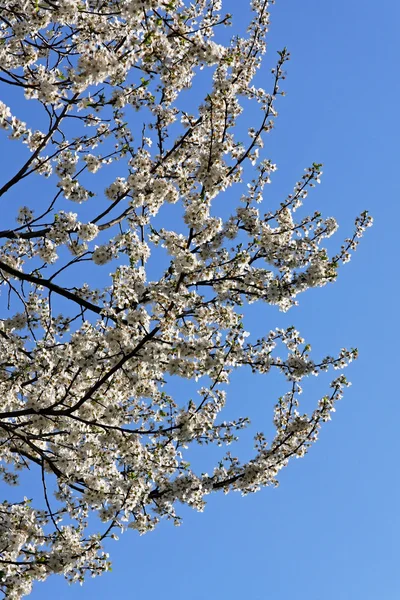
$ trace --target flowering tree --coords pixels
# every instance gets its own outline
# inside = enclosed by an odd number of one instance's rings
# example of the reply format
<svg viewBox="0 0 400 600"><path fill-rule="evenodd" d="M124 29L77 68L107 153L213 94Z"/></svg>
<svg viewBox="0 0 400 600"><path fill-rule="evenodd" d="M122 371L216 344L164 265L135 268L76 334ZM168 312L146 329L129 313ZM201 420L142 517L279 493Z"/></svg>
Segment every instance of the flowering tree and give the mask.
<svg viewBox="0 0 400 600"><path fill-rule="evenodd" d="M179 524L178 501L202 511L205 497L212 492L236 490L246 494L275 483L277 474L292 458L304 455L348 383L340 374L309 415L299 408L300 380L331 368L342 369L357 353L343 349L338 356L312 360L309 347L294 328L273 330L254 340L243 330L243 305L260 301L288 311L301 291L335 281L339 265L348 261L370 219L366 212L357 218L354 235L331 258L322 244L337 228L335 220L316 214L295 218L295 213L321 175L321 165L313 164L296 184L292 193L271 211L261 214L259 206L276 165L262 157L263 136L272 129L288 51L279 52L269 92L251 83L261 63L269 20L268 0L251 0L252 18L245 35L221 46L212 39L230 20L216 0L5 0L0 8L1 24L0 64L2 144L20 143L19 163L0 183L6 226L1 232L0 271L3 317L0 321L1 474L6 484L17 485L19 472L30 468L42 490L42 501L21 496L20 501L0 503L0 589L8 599L20 598L29 593L33 581L61 572L71 581L83 581L85 573L98 574L109 568L108 556L102 549L102 541L129 527L143 533L154 528L162 516ZM225 450L210 473L195 473L187 460L191 444L230 445L249 419L222 420L227 385L232 370L242 365L260 374L278 368L290 383L274 409L274 438L256 433L253 457L246 463ZM255 124L241 140L236 125L245 101L259 108ZM197 397L178 400L173 375L199 382ZM195 74L209 87L197 107L187 95ZM41 175L40 194L29 191ZM98 524L96 533L88 532L88 521ZM241 182L248 182L245 194L237 194Z"/></svg>

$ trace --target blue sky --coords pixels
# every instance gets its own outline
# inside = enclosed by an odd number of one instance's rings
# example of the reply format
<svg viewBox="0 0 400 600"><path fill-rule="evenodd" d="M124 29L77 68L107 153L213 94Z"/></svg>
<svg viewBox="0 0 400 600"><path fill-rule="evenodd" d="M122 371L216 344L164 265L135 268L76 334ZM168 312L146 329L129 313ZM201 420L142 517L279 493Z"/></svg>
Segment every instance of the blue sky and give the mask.
<svg viewBox="0 0 400 600"><path fill-rule="evenodd" d="M266 153L279 167L267 192L273 206L282 200L305 169L313 162L325 163L322 184L310 196L307 209L338 218L340 228L333 241L337 244L351 232L355 215L368 208L375 220L349 265L342 268L337 284L303 294L298 307L285 314L266 307L251 307L245 324L250 331L294 324L312 346L316 356L336 352L342 347L358 346L361 357L345 373L353 384L339 405L332 421L323 428L320 439L304 459L292 463L280 474L280 487L243 498L237 494L211 496L204 514L183 510L184 522L180 529L163 522L153 533L140 537L131 531L109 546L114 571L80 586L69 587L61 577L35 586L31 600L86 598L162 598L166 600L285 599L295 596L297 600L399 600L400 578L398 567L400 531L398 465L398 340L399 330L397 309L399 288L398 248L399 196L398 171L400 128L398 112L400 89L398 70L400 5L397 1L348 0L343 4L307 0L278 0L272 11L269 50L261 78L267 88L276 51L287 45L292 55L285 84L287 97L279 102L275 131L266 139ZM252 413L253 418L271 420L275 398L286 389L274 378L253 377L242 371L233 381L228 395L241 414ZM247 0L225 0L225 9L235 15L234 25L247 15Z"/></svg>

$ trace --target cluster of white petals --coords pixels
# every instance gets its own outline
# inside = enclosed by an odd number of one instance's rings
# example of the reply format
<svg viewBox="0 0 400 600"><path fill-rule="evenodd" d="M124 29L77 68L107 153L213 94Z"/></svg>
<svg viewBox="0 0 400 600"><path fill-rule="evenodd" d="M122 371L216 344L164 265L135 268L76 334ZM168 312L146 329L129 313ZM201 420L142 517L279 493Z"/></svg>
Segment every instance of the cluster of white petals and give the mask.
<svg viewBox="0 0 400 600"><path fill-rule="evenodd" d="M321 164L312 164L300 177L292 192L277 205L262 202L276 165L263 155L264 136L272 130L289 52L279 52L268 91L252 83L265 52L271 0L251 0L252 16L245 35L220 44L218 32L232 21L218 0L4 0L0 7L0 84L5 102L0 102L0 144L21 143L20 164L1 181L0 200L17 210L0 233L0 300L3 313L0 322L0 475L6 484L23 486L25 469L36 473L41 495L0 504L0 591L10 600L29 594L33 582L61 572L71 583L104 572L110 564L102 542L129 527L145 534L164 517L179 525L178 503L203 510L206 496L216 491L249 493L277 483L277 473L294 457L304 456L348 384L342 373L335 376L330 389L308 414L299 407L302 379L346 366L358 353L353 349L317 360L294 327L261 332L256 340L243 329L243 305L260 301L286 312L304 291L333 282L372 220L366 212L357 218L354 233L332 257L325 242L337 229L335 218L302 214L302 204L321 176ZM255 433L253 457L245 463L224 448L239 441L240 431L250 424L246 416L227 417L227 385L233 370L242 366L262 375L277 369L286 381L288 391L277 402L273 416L273 433ZM215 444L216 466L208 473L195 472L187 458L192 444ZM187 99L193 78L201 70L210 75L199 104ZM255 126L242 136L237 125L244 102L253 104ZM198 384L198 393L188 397L181 393L176 377ZM92 515L105 524L95 535L87 531ZM39 180L41 198L29 186ZM2 225L12 211L7 208Z"/></svg>

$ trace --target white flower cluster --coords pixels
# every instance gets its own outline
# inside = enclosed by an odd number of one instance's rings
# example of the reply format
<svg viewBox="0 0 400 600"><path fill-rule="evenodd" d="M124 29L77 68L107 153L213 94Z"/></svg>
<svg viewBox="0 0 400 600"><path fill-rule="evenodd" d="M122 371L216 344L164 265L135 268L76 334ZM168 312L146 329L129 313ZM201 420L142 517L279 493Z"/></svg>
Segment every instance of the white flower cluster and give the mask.
<svg viewBox="0 0 400 600"><path fill-rule="evenodd" d="M103 265L109 262L113 259L113 247L110 245L101 245L103 246L96 247L92 255L93 262L97 265Z"/></svg>
<svg viewBox="0 0 400 600"><path fill-rule="evenodd" d="M91 173L96 173L100 168L102 163L101 158L98 157L91 154L88 154L83 157L83 160L86 162L87 168Z"/></svg>

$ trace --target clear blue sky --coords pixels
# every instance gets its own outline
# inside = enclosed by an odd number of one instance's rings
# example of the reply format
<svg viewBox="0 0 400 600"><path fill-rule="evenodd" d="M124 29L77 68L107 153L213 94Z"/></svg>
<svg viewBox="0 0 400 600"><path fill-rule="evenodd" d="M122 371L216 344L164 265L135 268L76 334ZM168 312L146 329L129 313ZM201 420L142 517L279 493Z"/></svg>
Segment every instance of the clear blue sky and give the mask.
<svg viewBox="0 0 400 600"><path fill-rule="evenodd" d="M35 586L31 600L94 598L161 598L165 600L273 600L356 600L400 600L400 541L398 444L400 415L398 385L398 320L399 269L398 265L399 189L399 40L400 4L395 0L347 0L341 3L316 0L278 0L272 11L272 22L263 80L267 87L275 51L286 45L292 53L286 84L287 97L280 101L276 129L266 142L267 154L279 167L267 192L274 205L282 199L308 165L315 161L325 163L322 184L312 194L307 207L337 217L340 225L336 243L351 233L354 216L368 208L375 220L350 264L342 269L337 284L301 295L300 306L285 314L263 307L252 307L246 323L248 330L295 324L318 355L337 352L342 346L358 346L361 358L346 371L353 384L339 405L332 421L323 428L320 439L305 459L290 464L280 475L280 487L243 498L237 494L212 496L203 514L184 510L184 523L179 529L166 522L142 538L131 531L109 546L114 572L72 588L60 577ZM270 420L275 399L284 389L272 378L253 377L242 371L228 391L239 412ZM247 14L247 0L225 0L225 8L239 19Z"/></svg>

